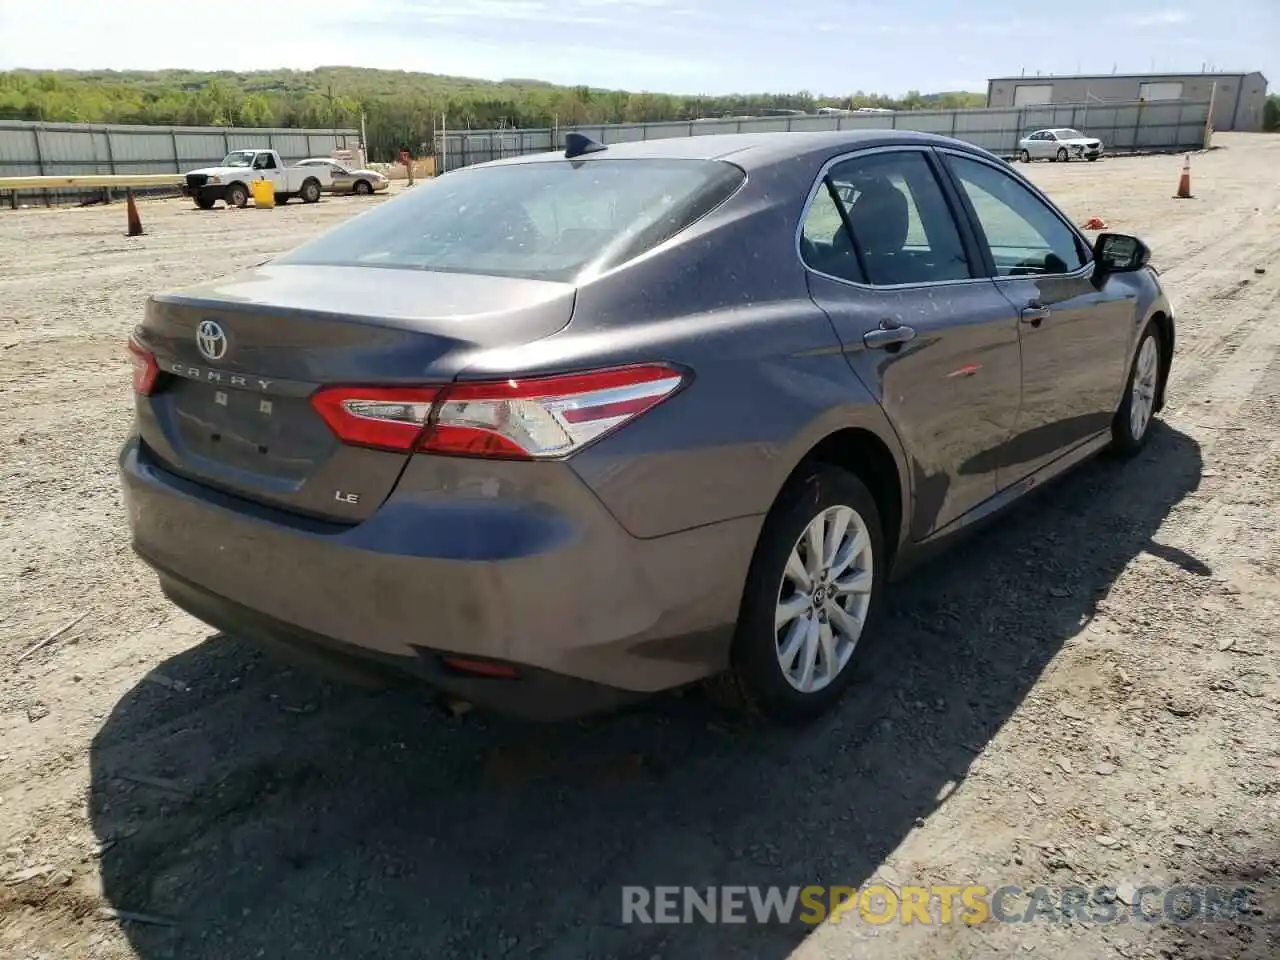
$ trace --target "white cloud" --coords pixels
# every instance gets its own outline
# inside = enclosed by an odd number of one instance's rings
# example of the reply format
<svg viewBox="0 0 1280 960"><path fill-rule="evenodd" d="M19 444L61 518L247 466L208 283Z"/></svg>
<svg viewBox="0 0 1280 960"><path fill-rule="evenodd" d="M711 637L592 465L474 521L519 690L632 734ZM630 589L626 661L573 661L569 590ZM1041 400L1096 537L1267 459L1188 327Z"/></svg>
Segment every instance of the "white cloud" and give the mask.
<svg viewBox="0 0 1280 960"><path fill-rule="evenodd" d="M1187 22L1190 18L1187 13L1177 10L1169 10L1167 11L1158 11L1142 14L1136 14L1126 19L1131 26L1144 27L1171 26Z"/></svg>

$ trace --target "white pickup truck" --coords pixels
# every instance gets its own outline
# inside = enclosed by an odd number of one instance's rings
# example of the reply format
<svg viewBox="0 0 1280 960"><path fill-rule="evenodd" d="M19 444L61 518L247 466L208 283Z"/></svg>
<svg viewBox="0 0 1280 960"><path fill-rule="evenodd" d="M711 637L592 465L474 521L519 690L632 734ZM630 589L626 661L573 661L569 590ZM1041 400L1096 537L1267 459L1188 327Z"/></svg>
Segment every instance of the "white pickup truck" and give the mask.
<svg viewBox="0 0 1280 960"><path fill-rule="evenodd" d="M200 209L211 209L218 200L223 200L227 206L245 207L250 197L250 181L265 179L273 182L276 204L286 203L289 198L300 197L305 203L316 203L320 198L321 192L331 184L332 174L328 168L286 166L277 151L270 149L244 149L230 152L223 159L220 165L186 172L182 193L191 197Z"/></svg>

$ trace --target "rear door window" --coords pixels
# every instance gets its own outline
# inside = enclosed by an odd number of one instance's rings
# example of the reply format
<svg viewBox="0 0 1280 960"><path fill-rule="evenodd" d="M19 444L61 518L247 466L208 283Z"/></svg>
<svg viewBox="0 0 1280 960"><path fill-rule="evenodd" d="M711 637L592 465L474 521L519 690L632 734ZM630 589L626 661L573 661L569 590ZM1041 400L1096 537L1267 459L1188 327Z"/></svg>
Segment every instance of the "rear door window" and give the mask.
<svg viewBox="0 0 1280 960"><path fill-rule="evenodd" d="M852 281L854 268L871 285L884 286L953 281L970 278L972 274L961 236L942 189L925 155L919 150L874 153L835 164L827 176L825 186L835 217L835 227L824 244L822 234L833 219L822 210L827 206L821 191L812 204L802 234L808 242L809 264L815 270ZM852 255L857 268L842 265ZM826 263L838 264L835 269L823 269Z"/></svg>
<svg viewBox="0 0 1280 960"><path fill-rule="evenodd" d="M864 284L868 282L851 243L845 242L847 236L837 201L833 195L833 188L825 181L810 205L801 231L801 257L812 270L846 281Z"/></svg>

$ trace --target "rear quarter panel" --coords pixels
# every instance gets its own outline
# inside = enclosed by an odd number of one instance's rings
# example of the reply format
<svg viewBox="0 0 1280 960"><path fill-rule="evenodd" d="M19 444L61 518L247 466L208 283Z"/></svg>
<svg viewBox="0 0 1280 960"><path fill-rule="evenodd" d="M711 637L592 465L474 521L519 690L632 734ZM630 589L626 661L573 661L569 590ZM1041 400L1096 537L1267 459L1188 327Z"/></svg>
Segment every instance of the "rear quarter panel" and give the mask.
<svg viewBox="0 0 1280 960"><path fill-rule="evenodd" d="M814 445L836 430L854 426L876 433L901 460L896 441L880 408L849 370L829 319L811 300L795 248L797 217L820 163L788 163L753 173L747 184L724 205L666 245L580 288L572 321L565 330L519 351L487 351L474 357L462 379L480 379L515 369L530 374L640 362L666 361L687 369L691 379L676 396L571 458L571 466L634 537L654 537L724 520L766 513L791 472Z"/></svg>

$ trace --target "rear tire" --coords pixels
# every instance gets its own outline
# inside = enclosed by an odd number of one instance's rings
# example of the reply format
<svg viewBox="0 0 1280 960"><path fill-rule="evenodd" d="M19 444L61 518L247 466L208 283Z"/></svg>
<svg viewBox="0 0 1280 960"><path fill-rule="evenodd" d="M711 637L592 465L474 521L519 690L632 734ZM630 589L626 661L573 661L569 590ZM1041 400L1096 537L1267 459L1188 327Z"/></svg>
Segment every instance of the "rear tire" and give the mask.
<svg viewBox="0 0 1280 960"><path fill-rule="evenodd" d="M228 187L225 196L225 201L228 207L245 208L249 200L247 188L243 184L236 183Z"/></svg>
<svg viewBox="0 0 1280 960"><path fill-rule="evenodd" d="M1155 404L1160 390L1160 339L1153 324L1148 324L1140 337L1122 400L1113 418L1111 451L1122 457L1133 457L1145 446L1155 414Z"/></svg>
<svg viewBox="0 0 1280 960"><path fill-rule="evenodd" d="M321 190L319 182L314 179L307 179L302 185L299 196L300 195L303 202L309 204L318 202L321 194Z"/></svg>
<svg viewBox="0 0 1280 960"><path fill-rule="evenodd" d="M807 468L782 491L765 523L747 576L728 672L710 682L712 697L727 706L785 724L810 721L832 708L855 678L857 663L873 636L888 571L880 514L873 495L855 474L820 462ZM820 542L820 551L809 547Z"/></svg>
<svg viewBox="0 0 1280 960"><path fill-rule="evenodd" d="M1028 150L1025 149L1021 151L1021 159L1023 163L1031 163L1031 157Z"/></svg>

